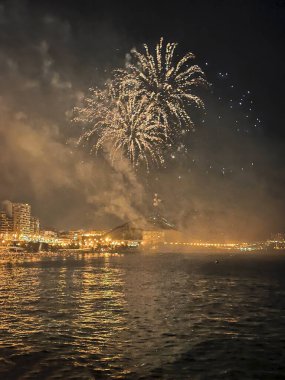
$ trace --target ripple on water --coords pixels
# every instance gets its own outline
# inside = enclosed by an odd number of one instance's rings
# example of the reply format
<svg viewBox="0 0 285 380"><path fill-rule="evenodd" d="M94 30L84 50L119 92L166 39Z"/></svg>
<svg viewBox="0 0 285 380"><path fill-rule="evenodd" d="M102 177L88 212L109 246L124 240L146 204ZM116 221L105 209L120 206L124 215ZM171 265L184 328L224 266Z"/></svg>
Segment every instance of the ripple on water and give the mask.
<svg viewBox="0 0 285 380"><path fill-rule="evenodd" d="M106 256L69 254L64 256L50 255L7 256L0 259L0 379L139 379L284 379L285 367L285 285L281 276L274 276L274 264L279 274L285 260L265 258L221 257L219 266L214 265L212 256L162 255Z"/></svg>

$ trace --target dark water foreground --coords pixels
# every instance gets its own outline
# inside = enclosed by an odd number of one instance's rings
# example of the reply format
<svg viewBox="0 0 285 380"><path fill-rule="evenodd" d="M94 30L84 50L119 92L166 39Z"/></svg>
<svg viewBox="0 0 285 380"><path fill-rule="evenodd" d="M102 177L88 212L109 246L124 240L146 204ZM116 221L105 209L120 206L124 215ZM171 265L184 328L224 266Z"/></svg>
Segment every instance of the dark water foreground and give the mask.
<svg viewBox="0 0 285 380"><path fill-rule="evenodd" d="M16 257L0 256L0 379L219 379L285 379L285 255L226 255L146 254L111 256L71 254L63 256L49 255Z"/></svg>

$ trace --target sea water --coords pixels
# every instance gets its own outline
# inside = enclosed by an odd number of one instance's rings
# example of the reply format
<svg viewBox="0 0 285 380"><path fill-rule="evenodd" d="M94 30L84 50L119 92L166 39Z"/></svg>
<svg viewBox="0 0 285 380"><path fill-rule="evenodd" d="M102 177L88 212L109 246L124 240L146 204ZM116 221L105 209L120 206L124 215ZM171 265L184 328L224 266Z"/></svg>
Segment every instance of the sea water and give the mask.
<svg viewBox="0 0 285 380"><path fill-rule="evenodd" d="M110 254L59 253L55 254L12 254L0 256L0 379L218 379L285 379L285 254L180 254L176 253Z"/></svg>

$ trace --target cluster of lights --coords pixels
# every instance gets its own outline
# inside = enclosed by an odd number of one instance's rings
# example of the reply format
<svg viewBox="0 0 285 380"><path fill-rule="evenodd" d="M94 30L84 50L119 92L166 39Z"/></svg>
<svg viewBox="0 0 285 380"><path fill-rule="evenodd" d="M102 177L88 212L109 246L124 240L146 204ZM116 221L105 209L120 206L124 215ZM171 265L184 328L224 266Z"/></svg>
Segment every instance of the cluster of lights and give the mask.
<svg viewBox="0 0 285 380"><path fill-rule="evenodd" d="M84 233L77 236L76 242L79 249L89 251L100 247L100 251L105 252L112 251L122 248L138 248L142 246L150 248L159 244L181 247L204 248L209 250L214 249L219 249L227 251L233 250L245 252L256 251L260 251L268 248L272 248L275 250L285 250L285 241L284 236L261 242L252 243L244 242L231 242L225 243L215 242L191 241L193 242L177 241L166 242L163 231L145 231L144 236L142 240L123 240L113 239L109 236L106 236L105 231L104 232L93 234ZM52 238L46 238L40 235L34 236L30 236L13 234L9 235L5 234L5 235L0 236L0 246L2 245L1 249L11 247L15 249L18 248L20 252L23 243L32 242L43 242L48 243L52 246L60 247L65 250L76 240L72 239L68 239Z"/></svg>

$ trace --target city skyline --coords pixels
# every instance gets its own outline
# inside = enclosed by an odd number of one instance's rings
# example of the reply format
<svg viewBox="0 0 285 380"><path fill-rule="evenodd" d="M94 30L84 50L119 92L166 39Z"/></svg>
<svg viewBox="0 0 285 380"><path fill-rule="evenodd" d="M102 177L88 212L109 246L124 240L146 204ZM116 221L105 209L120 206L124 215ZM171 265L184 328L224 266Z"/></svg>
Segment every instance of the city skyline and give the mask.
<svg viewBox="0 0 285 380"><path fill-rule="evenodd" d="M16 1L13 6L6 2L1 5L1 30L2 46L0 83L3 89L1 101L0 199L26 200L33 208L44 224L64 229L89 228L96 222L101 228L112 227L151 211L153 194L159 193L168 218L187 233L208 238L223 234L238 239L253 239L264 238L272 231L278 232L285 229L283 210L285 205L284 192L284 132L281 115L284 78L281 62L284 10L282 3L253 2L249 4L239 0L236 14L232 12L231 2L204 2L212 12L204 14L202 3L195 1L173 9L173 18L168 22L172 10L167 6L161 7L152 5L150 17L142 7L135 10L125 5L114 5L116 11L109 15L105 4L69 2L56 6L51 2L32 3ZM125 67L125 61L134 47L143 52L143 43L147 43L152 51L162 36L166 42L178 42L177 55L182 56L190 51L197 57L193 62L201 67L210 85L209 89L201 89L199 94L205 103L205 113L198 114L195 120L195 131L188 134L180 150L171 153L167 148L165 166L159 169L152 167L149 173L141 170L131 170L126 162L118 161L113 165L102 154L97 156L76 143L81 131L72 121L73 106L81 106L90 86L101 86L110 76L113 69ZM154 20L148 28L144 28L146 20ZM254 27L251 21L257 15ZM81 12L85 21L81 24Z"/></svg>
<svg viewBox="0 0 285 380"><path fill-rule="evenodd" d="M38 218L34 216L31 212L31 205L27 203L13 202L7 200L0 202L0 234L5 235L5 234L28 235L39 235L40 231L40 222Z"/></svg>
<svg viewBox="0 0 285 380"><path fill-rule="evenodd" d="M198 239L190 234L186 234L168 221L160 214L159 206L161 201L158 196L158 194L154 194L153 205L153 213L138 220L130 220L114 228L109 225L106 229L98 228L95 223L92 227L87 229L81 228L75 230L57 229L52 226L43 226L39 219L31 214L31 205L24 203L17 203L6 200L0 203L0 240L2 236L2 243L9 244L18 240L19 244L30 241L34 242L41 241L54 245L71 246L80 242L80 247L96 249L102 238L104 243L110 246L114 245L115 247L123 242L127 244L128 240L140 241L141 246L151 246L167 244L165 246L174 245L179 250L191 247L197 249L205 248L208 249L214 249L218 248L232 250L234 249L247 251L256 250L263 250L269 247L276 245L275 249L284 249L285 237L285 231L269 232L265 238L258 241L237 240L223 236L216 236L211 239ZM129 232L127 226L133 226ZM137 231L133 235L132 228ZM121 232L126 228L126 234ZM133 238L126 238L126 236L134 236ZM171 231L167 234L167 230Z"/></svg>

